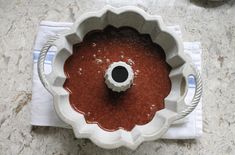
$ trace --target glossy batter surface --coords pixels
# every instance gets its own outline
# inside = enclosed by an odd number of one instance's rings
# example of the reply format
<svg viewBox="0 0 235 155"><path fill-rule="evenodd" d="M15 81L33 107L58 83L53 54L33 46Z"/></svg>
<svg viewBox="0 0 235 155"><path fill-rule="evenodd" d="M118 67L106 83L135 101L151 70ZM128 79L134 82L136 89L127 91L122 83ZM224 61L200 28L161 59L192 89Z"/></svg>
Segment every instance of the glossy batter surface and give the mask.
<svg viewBox="0 0 235 155"><path fill-rule="evenodd" d="M135 30L128 27L116 28L109 26L103 30L99 30L90 32L84 37L83 42L73 45L73 54L65 61L64 70L67 77L63 87L70 92L69 100L72 107L76 110L84 115L87 123L98 123L99 126L106 130L113 131L122 128L128 131L132 130L136 124L143 125L151 121L156 111L160 110L164 108L164 98L169 94L171 87L171 83L169 78L170 66L165 61L165 55L163 49L158 45L153 43L148 35L141 35ZM133 85L127 91L120 93L114 93L107 87L104 81L104 75L106 70L111 63L118 61L123 61L131 65L135 75Z"/></svg>

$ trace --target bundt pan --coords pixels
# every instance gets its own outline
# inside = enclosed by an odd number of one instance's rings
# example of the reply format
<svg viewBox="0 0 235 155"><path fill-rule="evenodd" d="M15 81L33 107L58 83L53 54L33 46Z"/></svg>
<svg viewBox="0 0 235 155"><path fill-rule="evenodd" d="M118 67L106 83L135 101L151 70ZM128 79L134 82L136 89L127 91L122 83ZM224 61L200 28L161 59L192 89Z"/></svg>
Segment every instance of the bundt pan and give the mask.
<svg viewBox="0 0 235 155"><path fill-rule="evenodd" d="M142 142L159 139L175 121L181 120L195 109L201 97L202 89L201 79L198 71L192 64L191 59L184 54L182 42L178 37L165 26L160 16L150 15L138 8L134 7L130 7L114 8L110 6L106 6L101 10L97 12L92 12L82 15L74 24L70 31L53 37L45 44L40 53L38 64L38 72L41 82L49 92L53 95L54 101L54 106L59 117L65 122L71 126L77 138L88 138L97 145L103 148L111 149L123 146L132 149L137 148ZM171 90L169 94L165 99L165 108L159 111L157 111L153 119L148 123L144 125L137 125L130 131L128 131L121 129L114 131L107 131L101 128L96 124L87 124L83 115L72 108L69 102L69 94L63 87L66 77L64 73L64 64L66 60L73 52L72 48L74 44L82 42L84 36L90 31L99 29L103 29L110 24L115 27L128 26L134 28L142 34L149 34L153 42L157 43L164 49L166 57L166 61L172 68L169 76L171 80ZM52 71L49 75L45 75L44 68L44 61L48 51L51 46L56 46L57 50L52 65ZM184 100L187 93L188 86L187 79L190 75L195 77L196 88L194 96L190 104L186 104Z"/></svg>

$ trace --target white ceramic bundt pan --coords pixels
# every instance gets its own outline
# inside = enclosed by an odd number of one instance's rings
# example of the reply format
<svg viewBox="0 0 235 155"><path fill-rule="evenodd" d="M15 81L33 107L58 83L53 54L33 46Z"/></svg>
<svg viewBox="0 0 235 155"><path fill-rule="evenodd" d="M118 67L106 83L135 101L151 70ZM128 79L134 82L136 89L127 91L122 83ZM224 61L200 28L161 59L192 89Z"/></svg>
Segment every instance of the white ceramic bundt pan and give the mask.
<svg viewBox="0 0 235 155"><path fill-rule="evenodd" d="M73 26L71 30L65 34L61 34L55 37L52 37L43 47L40 54L38 64L38 72L42 83L45 87L54 97L54 106L59 117L65 122L71 126L77 138L88 138L100 147L109 149L116 148L123 146L134 149L144 141L155 140L160 138L167 130L171 124L178 120L183 118L195 109L201 97L202 89L201 79L199 73L191 63L190 59L186 58L183 52L182 41L164 25L160 16L150 15L138 8L134 7L130 7L114 8L106 5L102 10L85 14L80 17ZM72 49L73 44L81 42L84 36L91 30L103 29L108 25L112 25L116 27L125 26L129 26L134 28L143 34L149 34L154 42L160 45L164 49L166 56L166 61L172 68L170 75L172 86L170 94L165 99L165 108L159 111L157 111L153 119L148 123L144 125L136 125L131 131L127 131L120 129L112 132L106 131L101 128L96 124L87 124L82 114L79 113L72 108L69 102L69 93L62 87L66 78L63 68L66 60L73 52ZM194 75L196 83L196 88L194 96L190 105L186 105L184 101L188 86L186 78L190 75ZM52 65L52 71L49 75L45 75L44 70L44 61L48 51L51 46L56 46L57 50Z"/></svg>

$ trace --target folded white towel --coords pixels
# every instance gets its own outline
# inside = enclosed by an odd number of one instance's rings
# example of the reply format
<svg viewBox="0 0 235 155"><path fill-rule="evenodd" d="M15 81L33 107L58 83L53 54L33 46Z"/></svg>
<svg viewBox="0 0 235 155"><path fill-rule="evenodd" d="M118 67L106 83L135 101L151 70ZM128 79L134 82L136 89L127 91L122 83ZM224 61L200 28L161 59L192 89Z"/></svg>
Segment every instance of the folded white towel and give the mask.
<svg viewBox="0 0 235 155"><path fill-rule="evenodd" d="M59 119L54 109L53 104L53 100L51 94L44 88L39 79L37 71L37 62L40 51L42 47L49 37L61 32L65 30L69 30L73 23L42 21L40 24L39 29L35 43L33 54L34 67L33 68L33 85L32 90L31 113L31 124L38 126L46 126L63 127L67 128L69 126ZM186 123L180 123L172 125L163 138L170 139L190 139L200 137L202 134L202 106L200 102L197 107L188 117ZM201 49L200 42L184 42L185 53L189 54L192 57L193 61L198 68L201 69ZM51 62L54 56L55 48L51 48L47 55L45 63L45 72L48 73L51 71ZM195 84L193 78L189 78L188 83L189 81L189 89L185 101L190 102L194 92ZM181 32L179 26L170 26L168 27L174 31L181 37Z"/></svg>

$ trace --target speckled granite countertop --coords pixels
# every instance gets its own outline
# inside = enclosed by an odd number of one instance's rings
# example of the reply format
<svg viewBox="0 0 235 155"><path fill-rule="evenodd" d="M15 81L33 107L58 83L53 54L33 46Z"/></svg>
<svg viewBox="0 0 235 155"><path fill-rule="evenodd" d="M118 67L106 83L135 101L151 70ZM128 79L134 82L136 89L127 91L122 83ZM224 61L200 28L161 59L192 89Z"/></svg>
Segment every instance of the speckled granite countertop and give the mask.
<svg viewBox="0 0 235 155"><path fill-rule="evenodd" d="M32 49L38 25L41 20L66 21L72 22L82 14L88 11L101 9L106 4L101 0L90 0L89 2L85 0L59 1L54 0L50 1L44 0L14 0L8 1L0 0L0 90L0 154L4 155L17 154L27 155L36 154L61 154L65 155L82 154L137 154L141 155L146 154L172 154L176 155L185 154L235 154L235 1L231 0L224 3L211 3L207 4L198 0L169 0L169 3L157 1L144 10L152 14L158 14L162 16L165 22L169 25L179 24L182 28L183 38L186 41L201 41L203 50L202 57L202 76L204 80L203 106L204 132L203 136L197 140L162 140L144 143L137 150L133 151L123 148L112 150L105 150L98 147L93 144L88 140L75 139L71 130L65 129L46 127L32 127L29 123L30 118L29 105L31 98L32 72Z"/></svg>

